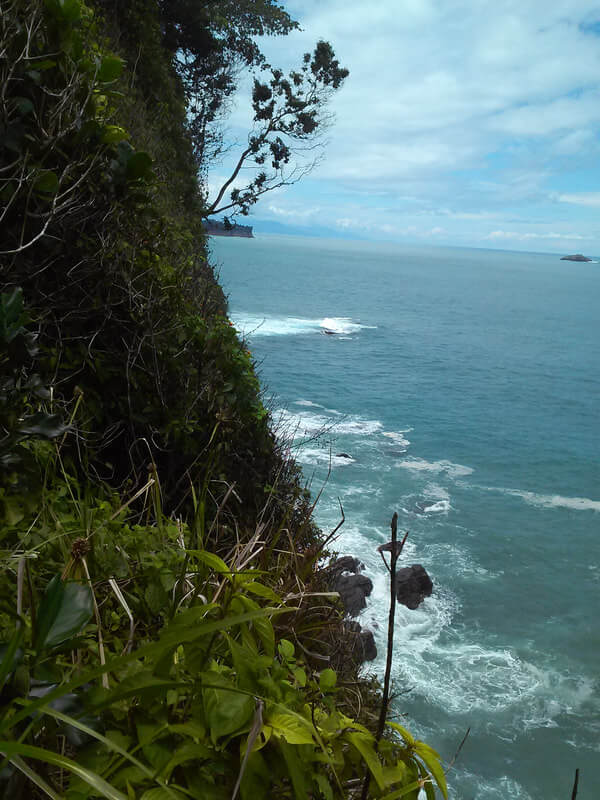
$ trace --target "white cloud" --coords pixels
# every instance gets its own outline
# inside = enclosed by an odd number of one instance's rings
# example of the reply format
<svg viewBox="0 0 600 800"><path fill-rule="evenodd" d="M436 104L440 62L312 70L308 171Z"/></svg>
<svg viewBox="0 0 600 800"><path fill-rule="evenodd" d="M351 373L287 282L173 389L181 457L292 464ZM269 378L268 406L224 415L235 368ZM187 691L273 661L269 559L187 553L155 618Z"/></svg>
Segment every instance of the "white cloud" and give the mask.
<svg viewBox="0 0 600 800"><path fill-rule="evenodd" d="M587 192L583 193L561 194L555 195L555 197L559 202L596 208L600 206L600 192Z"/></svg>
<svg viewBox="0 0 600 800"><path fill-rule="evenodd" d="M566 234L555 232L540 233L530 232L521 233L521 232L497 230L491 232L483 238L490 240L515 240L519 241L538 240L556 240L577 241L592 240L595 238L591 236L568 233Z"/></svg>
<svg viewBox="0 0 600 800"><path fill-rule="evenodd" d="M589 210L599 206L592 182L569 185L568 170L600 179L596 166L600 137L600 38L584 28L600 20L600 8L595 0L478 0L404 0L400 8L395 0L369 4L340 0L287 0L286 6L304 29L287 37L262 42L270 62L286 68L297 65L303 52L310 49L319 37L330 40L341 63L349 67L351 75L331 103L336 117L325 159L310 176L311 196L299 192L311 209L319 204L319 223L340 227L342 220L362 220L364 231L389 235L427 235L477 241L498 233L488 241L537 241L511 221L534 219L548 224L548 234L535 234L541 240L552 241L551 233L568 238L560 223L586 234L593 222ZM248 127L248 102L240 100L232 122L232 132L243 143ZM299 217L301 206L277 202L268 213L281 219ZM259 216L269 207L263 200L254 213ZM445 234L430 233L443 225ZM384 197L386 209L377 208ZM561 184L553 185L559 172Z"/></svg>

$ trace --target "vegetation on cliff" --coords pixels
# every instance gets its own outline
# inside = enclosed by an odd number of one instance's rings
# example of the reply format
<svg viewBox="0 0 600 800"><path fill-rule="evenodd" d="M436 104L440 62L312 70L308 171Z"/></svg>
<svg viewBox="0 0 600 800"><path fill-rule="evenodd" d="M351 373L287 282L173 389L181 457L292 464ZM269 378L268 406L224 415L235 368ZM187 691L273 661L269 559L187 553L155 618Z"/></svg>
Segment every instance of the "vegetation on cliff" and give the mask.
<svg viewBox="0 0 600 800"><path fill-rule="evenodd" d="M202 120L188 115L190 74L178 54L196 55L195 81L205 78L205 99L215 92L214 120L228 95L234 62L261 63L252 37L261 32L284 33L296 24L271 2L210 4L99 0L2 0L0 19L0 539L0 791L5 798L200 798L269 797L326 798L359 796L366 772L372 775L369 797L416 797L422 785L430 798L446 784L436 754L395 722L378 746L372 731L375 717L362 701L370 695L345 656L349 648L340 634L340 613L317 568L324 541L311 520L312 503L296 467L273 436L250 355L227 319L225 299L207 259L201 221L204 215Z"/></svg>

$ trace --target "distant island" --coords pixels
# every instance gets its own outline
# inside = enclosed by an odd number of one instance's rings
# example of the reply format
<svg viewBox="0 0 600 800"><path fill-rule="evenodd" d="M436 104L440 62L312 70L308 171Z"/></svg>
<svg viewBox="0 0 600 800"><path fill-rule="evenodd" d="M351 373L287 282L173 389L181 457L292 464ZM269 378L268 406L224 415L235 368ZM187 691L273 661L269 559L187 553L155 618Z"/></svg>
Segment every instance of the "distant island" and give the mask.
<svg viewBox="0 0 600 800"><path fill-rule="evenodd" d="M204 222L203 226L207 234L213 236L227 236L247 238L253 238L253 226L238 225L237 223L232 223L226 219L222 222L214 220L208 219Z"/></svg>
<svg viewBox="0 0 600 800"><path fill-rule="evenodd" d="M575 254L573 255L568 255L561 258L560 260L564 260L580 262L590 262L593 260L581 254Z"/></svg>

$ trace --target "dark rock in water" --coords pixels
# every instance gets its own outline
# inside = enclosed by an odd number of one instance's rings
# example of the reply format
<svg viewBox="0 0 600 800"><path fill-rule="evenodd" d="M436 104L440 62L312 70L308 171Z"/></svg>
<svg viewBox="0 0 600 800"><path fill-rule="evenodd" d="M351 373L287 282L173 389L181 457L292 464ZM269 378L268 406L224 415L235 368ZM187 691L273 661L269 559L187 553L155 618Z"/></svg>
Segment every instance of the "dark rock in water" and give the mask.
<svg viewBox="0 0 600 800"><path fill-rule="evenodd" d="M358 574L352 574L348 575L340 574L333 579L332 586L333 591L337 591L344 606L345 611L351 616L355 616L366 607L366 598L371 594L373 587L372 581L366 576Z"/></svg>
<svg viewBox="0 0 600 800"><path fill-rule="evenodd" d="M424 599L432 594L433 586L431 579L421 564L415 564L410 567L406 567L398 569L396 575L396 579L397 601L403 604L412 610L416 609Z"/></svg>
<svg viewBox="0 0 600 800"><path fill-rule="evenodd" d="M354 573L359 572L364 568L364 564L359 559L352 556L344 556L332 561L329 565L328 570L333 573L351 572Z"/></svg>
<svg viewBox="0 0 600 800"><path fill-rule="evenodd" d="M362 629L359 623L355 622L346 622L344 627L351 644L350 655L356 664L361 664L365 661L373 661L377 656L377 649L375 643L373 634L370 630Z"/></svg>
<svg viewBox="0 0 600 800"><path fill-rule="evenodd" d="M564 260L580 262L591 262L591 259L581 254L575 254L573 255L568 255L561 258L560 260Z"/></svg>
<svg viewBox="0 0 600 800"><path fill-rule="evenodd" d="M336 454L336 457L342 458L353 459L351 458L353 457L346 453L340 453Z"/></svg>

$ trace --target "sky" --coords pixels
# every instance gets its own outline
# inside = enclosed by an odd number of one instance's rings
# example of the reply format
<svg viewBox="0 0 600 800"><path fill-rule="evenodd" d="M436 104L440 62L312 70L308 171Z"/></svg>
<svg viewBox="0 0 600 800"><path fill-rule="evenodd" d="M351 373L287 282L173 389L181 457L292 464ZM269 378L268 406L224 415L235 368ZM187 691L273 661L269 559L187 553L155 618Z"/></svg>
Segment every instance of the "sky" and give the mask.
<svg viewBox="0 0 600 800"><path fill-rule="evenodd" d="M313 226L359 238L547 252L600 255L600 4L581 0L470 0L380 0L376 3L335 0L304 0L283 3L303 29L286 37L262 40L262 47L272 64L288 69L299 65L303 53L312 49L319 38L329 41L350 75L330 104L335 116L322 163L299 183L263 196L247 221L260 229L261 221L274 221L286 226ZM250 121L249 84L240 88L229 122L229 136L243 145ZM227 159L210 174L210 184L215 187L227 173Z"/></svg>

